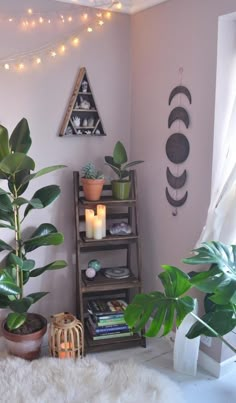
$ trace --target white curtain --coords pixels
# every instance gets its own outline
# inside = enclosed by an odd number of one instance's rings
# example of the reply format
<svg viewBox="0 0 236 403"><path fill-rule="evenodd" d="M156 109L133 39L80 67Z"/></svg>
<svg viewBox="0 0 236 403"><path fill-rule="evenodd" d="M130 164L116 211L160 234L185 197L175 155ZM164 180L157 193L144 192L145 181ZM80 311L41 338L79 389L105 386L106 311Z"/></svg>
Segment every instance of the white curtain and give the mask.
<svg viewBox="0 0 236 403"><path fill-rule="evenodd" d="M225 115L225 123L222 132L217 134L222 136L220 142L214 142L219 147L214 147L213 151L214 155L215 166L213 167L214 171L212 176L211 199L206 222L199 239L197 243L198 248L202 242L214 240L223 242L227 244L236 244L236 67L235 69L234 78L231 77L231 87L232 89L230 99L227 100L227 109Z"/></svg>

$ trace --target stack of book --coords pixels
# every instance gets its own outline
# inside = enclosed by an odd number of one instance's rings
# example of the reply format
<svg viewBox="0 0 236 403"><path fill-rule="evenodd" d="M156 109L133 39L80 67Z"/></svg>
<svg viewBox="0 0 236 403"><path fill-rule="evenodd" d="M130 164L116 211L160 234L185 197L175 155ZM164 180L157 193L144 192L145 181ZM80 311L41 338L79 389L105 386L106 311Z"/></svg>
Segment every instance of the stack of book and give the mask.
<svg viewBox="0 0 236 403"><path fill-rule="evenodd" d="M103 299L95 299L88 302L88 316L86 324L89 331L90 335L93 340L98 340L129 336L133 335L131 330L126 323L124 319L124 312L127 306L127 304L124 300L118 299L107 300Z"/></svg>

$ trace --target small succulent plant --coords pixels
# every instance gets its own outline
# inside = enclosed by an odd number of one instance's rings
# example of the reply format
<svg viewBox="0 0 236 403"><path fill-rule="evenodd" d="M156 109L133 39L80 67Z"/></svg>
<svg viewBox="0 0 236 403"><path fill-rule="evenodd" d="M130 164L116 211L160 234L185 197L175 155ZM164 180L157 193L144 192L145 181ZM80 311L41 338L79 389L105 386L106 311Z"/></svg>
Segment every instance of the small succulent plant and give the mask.
<svg viewBox="0 0 236 403"><path fill-rule="evenodd" d="M97 170L94 164L90 162L89 161L82 169L82 178L91 179L103 179L104 177L103 173L101 171Z"/></svg>

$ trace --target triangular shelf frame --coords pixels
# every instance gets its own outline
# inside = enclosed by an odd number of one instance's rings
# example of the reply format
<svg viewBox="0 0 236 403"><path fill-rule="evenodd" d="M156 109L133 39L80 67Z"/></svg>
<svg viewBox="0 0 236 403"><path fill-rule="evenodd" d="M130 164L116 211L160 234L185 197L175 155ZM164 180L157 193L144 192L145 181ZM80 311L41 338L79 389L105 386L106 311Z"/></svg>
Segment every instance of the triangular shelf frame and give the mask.
<svg viewBox="0 0 236 403"><path fill-rule="evenodd" d="M85 67L81 67L79 71L72 94L70 98L64 118L59 132L59 136L73 137L78 136L106 136L103 128L103 124L95 102L92 90L88 77L87 72Z"/></svg>

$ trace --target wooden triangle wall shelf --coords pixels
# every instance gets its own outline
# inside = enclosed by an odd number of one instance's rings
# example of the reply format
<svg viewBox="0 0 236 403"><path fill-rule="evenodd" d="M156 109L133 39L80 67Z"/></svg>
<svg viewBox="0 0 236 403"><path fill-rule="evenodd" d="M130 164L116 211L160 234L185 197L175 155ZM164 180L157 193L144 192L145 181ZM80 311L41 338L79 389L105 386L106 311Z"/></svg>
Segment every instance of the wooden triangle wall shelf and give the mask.
<svg viewBox="0 0 236 403"><path fill-rule="evenodd" d="M83 66L80 70L69 102L65 116L60 129L59 136L73 137L74 136L105 136L102 121L99 114L94 98L91 87L86 70Z"/></svg>

